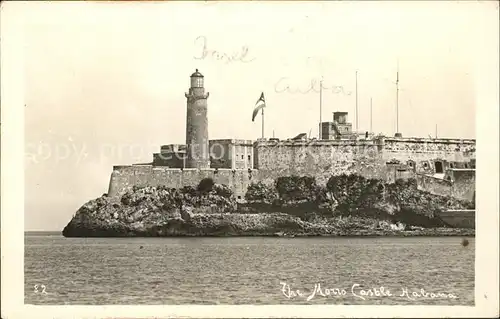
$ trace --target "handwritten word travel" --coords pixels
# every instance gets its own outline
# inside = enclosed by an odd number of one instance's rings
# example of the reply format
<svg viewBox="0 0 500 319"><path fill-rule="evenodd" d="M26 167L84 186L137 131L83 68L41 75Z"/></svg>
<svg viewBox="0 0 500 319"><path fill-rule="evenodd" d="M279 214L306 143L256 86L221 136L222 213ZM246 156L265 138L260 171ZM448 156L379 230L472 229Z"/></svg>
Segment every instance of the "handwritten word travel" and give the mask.
<svg viewBox="0 0 500 319"><path fill-rule="evenodd" d="M325 84L325 82L321 83L319 79L314 78L309 80L308 83L302 86L295 86L291 83L291 79L288 77L281 77L275 84L275 92L278 93L303 94L307 94L312 92L319 93L321 87L324 93L330 92L336 94L350 95L353 93L350 91L346 91L343 86L337 86Z"/></svg>
<svg viewBox="0 0 500 319"><path fill-rule="evenodd" d="M281 293L288 299L297 298L305 298L308 302L318 296L323 297L340 297L351 296L362 300L366 300L370 298L385 297L405 298L410 300L423 299L458 299L458 297L452 293L434 292L427 292L424 288L413 290L411 290L406 287L401 287L399 292L393 294L389 288L382 286L379 287L363 288L358 284L354 284L348 289L333 287L327 287L323 286L319 283L314 284L313 289L306 290L292 289L286 282L280 282L281 288Z"/></svg>
<svg viewBox="0 0 500 319"><path fill-rule="evenodd" d="M201 47L201 52L197 55L195 55L193 59L202 60L208 57L223 62L227 64L233 62L240 62L247 63L251 62L255 60L255 58L248 58L249 48L246 46L242 46L240 50L232 53L227 53L211 49L208 48L207 38L204 36L200 36L195 39L195 45Z"/></svg>

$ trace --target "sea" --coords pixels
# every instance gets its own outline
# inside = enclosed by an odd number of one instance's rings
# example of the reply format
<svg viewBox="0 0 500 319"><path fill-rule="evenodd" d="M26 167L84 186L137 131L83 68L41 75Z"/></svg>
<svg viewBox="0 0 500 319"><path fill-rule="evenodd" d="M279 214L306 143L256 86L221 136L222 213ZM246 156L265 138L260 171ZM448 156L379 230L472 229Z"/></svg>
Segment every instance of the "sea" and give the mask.
<svg viewBox="0 0 500 319"><path fill-rule="evenodd" d="M468 238L469 244L464 246L460 237L418 237L396 238L384 237L340 238L330 237L296 238L265 237L189 238L65 238L58 232L26 232L25 237L25 304L46 305L176 305L199 304L226 305L251 304L268 304L399 305L474 305L474 273L475 239Z"/></svg>

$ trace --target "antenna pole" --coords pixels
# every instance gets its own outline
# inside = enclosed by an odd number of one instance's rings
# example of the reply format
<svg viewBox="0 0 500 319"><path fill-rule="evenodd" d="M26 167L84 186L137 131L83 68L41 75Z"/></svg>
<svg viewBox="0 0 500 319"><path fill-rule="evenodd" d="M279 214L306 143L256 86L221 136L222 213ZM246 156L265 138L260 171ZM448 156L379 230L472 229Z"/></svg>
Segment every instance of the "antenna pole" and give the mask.
<svg viewBox="0 0 500 319"><path fill-rule="evenodd" d="M355 120L356 126L356 135L358 131L358 71L356 71L356 75L355 90L355 104L356 102L355 108L355 112L356 116Z"/></svg>
<svg viewBox="0 0 500 319"><path fill-rule="evenodd" d="M437 129L438 131L438 126L436 123L435 128L435 136L436 140L438 136Z"/></svg>
<svg viewBox="0 0 500 319"><path fill-rule="evenodd" d="M398 58L397 67L397 71L396 88L396 133L399 133L399 60Z"/></svg>
<svg viewBox="0 0 500 319"><path fill-rule="evenodd" d="M318 139L321 140L322 138L321 134L322 112L322 94L323 78L321 78L320 83L320 92L319 110L320 114L319 115L319 130Z"/></svg>
<svg viewBox="0 0 500 319"><path fill-rule="evenodd" d="M370 132L373 133L372 124L372 117L373 113L372 104L372 98L370 98Z"/></svg>

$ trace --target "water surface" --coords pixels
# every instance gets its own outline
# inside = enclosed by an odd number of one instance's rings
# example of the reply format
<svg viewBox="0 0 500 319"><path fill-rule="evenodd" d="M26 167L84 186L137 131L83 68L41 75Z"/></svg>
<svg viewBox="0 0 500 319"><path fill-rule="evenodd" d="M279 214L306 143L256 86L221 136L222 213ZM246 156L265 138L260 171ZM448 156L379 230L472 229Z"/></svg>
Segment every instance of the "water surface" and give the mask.
<svg viewBox="0 0 500 319"><path fill-rule="evenodd" d="M25 304L62 304L81 305L122 304L289 304L385 304L390 305L399 304L474 305L474 269L475 239L470 237L468 247L463 247L459 237L367 238L286 238L264 237L216 238L64 238L58 233L25 233ZM363 296L361 291L376 287L379 294L381 285L385 295ZM320 290L308 302L307 297L313 294L315 284L320 284ZM447 293L447 297L431 298L430 293ZM429 294L424 297L411 294L422 295L422 289ZM293 294L298 289L303 296Z"/></svg>

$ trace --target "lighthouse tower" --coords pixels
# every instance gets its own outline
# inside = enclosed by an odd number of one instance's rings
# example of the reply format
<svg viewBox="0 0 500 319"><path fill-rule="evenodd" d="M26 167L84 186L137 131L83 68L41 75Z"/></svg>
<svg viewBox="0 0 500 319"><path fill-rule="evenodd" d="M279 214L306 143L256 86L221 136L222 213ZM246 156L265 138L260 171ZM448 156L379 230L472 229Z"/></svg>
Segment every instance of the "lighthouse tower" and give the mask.
<svg viewBox="0 0 500 319"><path fill-rule="evenodd" d="M195 73L192 74L190 78L191 86L188 93L184 93L187 100L186 140L186 157L185 168L209 168L210 166L208 131L207 100L209 93L205 93L204 84L204 76L196 69Z"/></svg>

